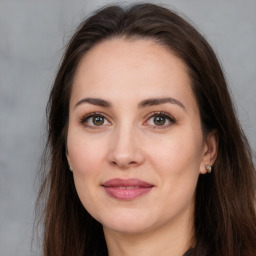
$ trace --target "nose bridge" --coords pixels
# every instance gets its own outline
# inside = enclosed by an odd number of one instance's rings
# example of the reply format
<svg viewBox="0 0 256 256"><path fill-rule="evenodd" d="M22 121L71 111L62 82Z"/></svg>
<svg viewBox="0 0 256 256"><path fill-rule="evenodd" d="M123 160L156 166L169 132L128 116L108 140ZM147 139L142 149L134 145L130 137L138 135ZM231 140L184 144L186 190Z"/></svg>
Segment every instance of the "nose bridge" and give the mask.
<svg viewBox="0 0 256 256"><path fill-rule="evenodd" d="M144 158L143 157L143 153L138 142L138 138L139 134L138 130L136 126L132 124L132 122L127 121L121 123L115 127L114 132L112 138L110 149L109 159L111 163L120 167L125 167L139 165L143 162Z"/></svg>

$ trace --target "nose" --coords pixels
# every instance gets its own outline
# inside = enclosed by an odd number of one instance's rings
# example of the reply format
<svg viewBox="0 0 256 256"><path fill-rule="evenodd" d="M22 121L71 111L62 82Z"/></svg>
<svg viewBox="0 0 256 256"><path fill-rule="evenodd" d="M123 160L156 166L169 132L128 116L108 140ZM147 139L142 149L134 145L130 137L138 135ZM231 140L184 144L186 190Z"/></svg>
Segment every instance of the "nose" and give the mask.
<svg viewBox="0 0 256 256"><path fill-rule="evenodd" d="M125 127L121 128L121 127L115 131L112 136L111 144L109 150L108 159L111 165L119 167L119 168L126 169L130 167L136 167L142 165L145 160L145 158L143 152L143 145L140 143L138 133L134 129Z"/></svg>

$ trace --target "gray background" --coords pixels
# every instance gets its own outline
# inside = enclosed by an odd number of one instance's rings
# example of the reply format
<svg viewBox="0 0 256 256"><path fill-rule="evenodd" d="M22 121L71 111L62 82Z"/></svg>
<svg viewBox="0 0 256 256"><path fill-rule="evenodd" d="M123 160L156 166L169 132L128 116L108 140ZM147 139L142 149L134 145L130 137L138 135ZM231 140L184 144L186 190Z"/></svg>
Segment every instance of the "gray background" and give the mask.
<svg viewBox="0 0 256 256"><path fill-rule="evenodd" d="M0 0L0 175L0 256L33 255L41 255L35 244L30 251L33 223L34 205L37 188L34 182L39 161L44 143L44 119L45 107L49 91L64 47L78 23L94 9L112 1L88 0L81 1L33 0L8 0L4 1ZM218 55L223 67L236 103L239 118L253 148L256 149L256 137L255 133L256 121L256 105L255 101L256 91L256 15L256 1L248 0L216 0L168 0L160 2L150 1L154 3L163 3L167 6L179 11L190 19L208 39ZM132 1L124 1L128 4Z"/></svg>

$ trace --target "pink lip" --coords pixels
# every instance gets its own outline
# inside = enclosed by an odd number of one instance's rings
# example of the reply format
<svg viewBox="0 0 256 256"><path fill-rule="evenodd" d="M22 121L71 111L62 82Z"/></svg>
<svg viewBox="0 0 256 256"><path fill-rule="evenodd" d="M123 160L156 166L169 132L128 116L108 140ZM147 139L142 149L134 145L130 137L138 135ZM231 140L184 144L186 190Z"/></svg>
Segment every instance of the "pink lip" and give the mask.
<svg viewBox="0 0 256 256"><path fill-rule="evenodd" d="M102 185L107 193L112 197L122 200L131 200L147 193L154 187L153 185L141 180L137 179L124 179L117 178L106 181L103 185Z"/></svg>

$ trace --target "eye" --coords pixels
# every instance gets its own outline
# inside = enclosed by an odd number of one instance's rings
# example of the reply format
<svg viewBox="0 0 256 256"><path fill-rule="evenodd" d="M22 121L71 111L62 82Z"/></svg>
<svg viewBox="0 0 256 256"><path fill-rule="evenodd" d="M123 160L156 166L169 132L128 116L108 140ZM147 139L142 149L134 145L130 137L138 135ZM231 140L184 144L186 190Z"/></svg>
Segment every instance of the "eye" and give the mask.
<svg viewBox="0 0 256 256"><path fill-rule="evenodd" d="M147 125L151 126L155 128L157 127L162 128L168 127L172 124L175 123L175 119L173 117L166 113L162 112L156 112L158 113L154 113L151 117L148 118L144 124Z"/></svg>
<svg viewBox="0 0 256 256"><path fill-rule="evenodd" d="M90 127L94 128L103 126L110 125L110 123L106 118L105 116L99 113L90 113L81 119L81 123L89 127Z"/></svg>

